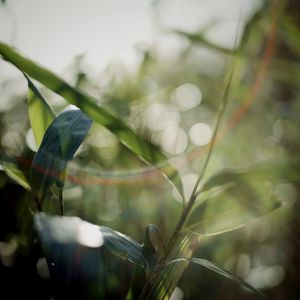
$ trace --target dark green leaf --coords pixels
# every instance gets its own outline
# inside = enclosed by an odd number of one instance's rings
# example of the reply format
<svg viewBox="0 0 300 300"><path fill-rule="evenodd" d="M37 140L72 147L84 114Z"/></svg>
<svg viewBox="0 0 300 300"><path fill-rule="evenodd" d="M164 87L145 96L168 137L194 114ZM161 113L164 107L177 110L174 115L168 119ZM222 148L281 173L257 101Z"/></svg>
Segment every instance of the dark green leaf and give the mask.
<svg viewBox="0 0 300 300"><path fill-rule="evenodd" d="M167 266L174 264L181 263L185 263L189 262L194 263L198 265L200 265L221 275L229 279L238 284L247 288L257 294L264 297L264 294L259 291L246 282L241 279L237 277L231 273L208 260L199 258L178 258L180 259L175 259L168 263Z"/></svg>
<svg viewBox="0 0 300 300"><path fill-rule="evenodd" d="M73 156L85 137L93 121L78 109L74 109L63 112L59 115L48 128L44 136L40 147L34 158L32 165L32 182L39 196L43 196L45 191L53 182L61 182L62 178L61 177L65 169L67 164L73 157Z"/></svg>
<svg viewBox="0 0 300 300"><path fill-rule="evenodd" d="M4 43L0 43L0 53L4 59L10 62L20 70L41 83L64 98L70 103L78 107L90 117L116 135L125 146L147 163L159 169L163 172L179 191L182 196L182 184L178 173L171 164L169 164L166 158L157 147L136 134L121 118L114 115L107 109L98 105L95 99L70 85L53 73L30 60L22 56L13 49Z"/></svg>
<svg viewBox="0 0 300 300"><path fill-rule="evenodd" d="M59 249L53 249L55 245L61 246L64 245L72 245L77 247L100 248L105 249L118 257L140 265L144 268L146 268L147 264L142 254L142 245L129 237L121 233L104 226L98 226L80 219L77 217L71 217L51 216L44 213L37 213L35 216L35 227L38 233L39 238L46 253L51 256L52 251L59 252Z"/></svg>
<svg viewBox="0 0 300 300"><path fill-rule="evenodd" d="M31 126L36 142L37 148L39 148L46 130L55 118L55 114L49 106L45 99L43 97L30 79L25 75L28 82L28 109Z"/></svg>
<svg viewBox="0 0 300 300"><path fill-rule="evenodd" d="M139 243L127 236L104 226L98 226L85 221L77 217L70 217L50 216L43 213L39 213L34 216L35 227L42 250L46 258L50 271L51 279L57 287L60 299L91 299L124 299L129 289L134 268L134 264L138 264L144 268L148 267L142 253L142 247Z"/></svg>

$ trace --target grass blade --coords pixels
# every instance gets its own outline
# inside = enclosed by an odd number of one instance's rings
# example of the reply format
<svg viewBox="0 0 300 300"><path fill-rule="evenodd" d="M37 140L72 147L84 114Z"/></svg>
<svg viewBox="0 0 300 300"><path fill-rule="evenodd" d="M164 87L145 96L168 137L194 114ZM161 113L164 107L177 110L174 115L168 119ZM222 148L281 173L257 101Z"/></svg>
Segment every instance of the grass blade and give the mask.
<svg viewBox="0 0 300 300"><path fill-rule="evenodd" d="M300 180L300 176L299 171L300 163L287 160L279 160L281 161L266 162L260 163L243 170L224 170L213 175L204 185L201 190L199 202L192 211L187 222L183 230L186 231L191 230L202 235L214 235L239 228L252 220L273 210L281 206L280 199L278 200L274 191L274 186L279 183L292 182L296 182Z"/></svg>
<svg viewBox="0 0 300 300"><path fill-rule="evenodd" d="M30 122L33 132L36 143L37 148L39 148L46 130L55 118L55 115L51 108L30 79L25 75L28 82L28 109Z"/></svg>
<svg viewBox="0 0 300 300"><path fill-rule="evenodd" d="M19 169L17 165L11 163L1 162L1 165L6 174L17 183L21 185L24 188L29 191L31 190L31 187L29 182L24 173Z"/></svg>
<svg viewBox="0 0 300 300"><path fill-rule="evenodd" d="M180 259L175 259L171 261L166 266L179 263L183 263L190 262L204 267L219 274L220 275L229 279L238 284L247 288L258 295L265 297L265 295L261 292L249 284L228 271L215 264L208 260L199 258L193 258L189 259L183 258L178 258Z"/></svg>
<svg viewBox="0 0 300 300"><path fill-rule="evenodd" d="M70 103L78 107L95 121L105 127L117 136L122 143L129 149L147 163L160 169L179 191L182 196L183 194L182 184L178 173L174 167L166 161L168 160L157 147L136 134L121 118L114 115L107 109L98 105L96 101L92 97L73 87L53 73L21 55L16 51L7 45L0 42L0 54L3 58L11 63L24 73L43 84L51 90L64 98Z"/></svg>

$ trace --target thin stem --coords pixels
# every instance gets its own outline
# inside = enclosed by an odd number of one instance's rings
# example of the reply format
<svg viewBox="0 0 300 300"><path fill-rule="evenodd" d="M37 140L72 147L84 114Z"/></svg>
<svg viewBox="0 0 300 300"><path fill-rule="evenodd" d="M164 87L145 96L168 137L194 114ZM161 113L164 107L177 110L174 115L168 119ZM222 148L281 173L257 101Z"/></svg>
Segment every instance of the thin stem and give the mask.
<svg viewBox="0 0 300 300"><path fill-rule="evenodd" d="M209 145L208 153L206 158L201 172L198 177L188 202L185 208L182 212L181 216L172 234L167 246L163 259L163 261L167 259L170 253L178 238L178 236L185 222L187 217L191 210L198 196L201 192L201 190L198 190L200 182L201 182L206 172L214 147L216 139L217 134L221 123L221 120L227 107L229 90L230 88L233 75L233 69L230 74L229 80L225 90L221 107L218 116L212 138L212 140Z"/></svg>

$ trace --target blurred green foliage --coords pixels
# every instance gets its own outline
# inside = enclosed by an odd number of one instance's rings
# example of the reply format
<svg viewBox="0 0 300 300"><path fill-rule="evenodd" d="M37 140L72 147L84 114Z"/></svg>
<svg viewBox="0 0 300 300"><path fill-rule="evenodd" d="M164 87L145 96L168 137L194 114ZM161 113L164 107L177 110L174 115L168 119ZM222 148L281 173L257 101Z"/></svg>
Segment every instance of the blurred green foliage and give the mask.
<svg viewBox="0 0 300 300"><path fill-rule="evenodd" d="M130 72L120 65L111 65L94 81L88 70L80 68L84 57L74 61L72 74L76 88L96 96L102 106L114 115L122 117L138 135L159 147L179 171L183 182L185 195L191 194L191 187L200 171L207 151L207 141L195 138L192 128L200 122L213 130L224 88L224 79L234 64L234 75L229 97L229 103L208 169L204 180L225 169L241 170L254 168L260 162L271 162L288 159L293 164L286 166L287 182L260 179L259 174L251 173L250 188L239 173L237 181L227 179L237 173L226 171L220 178L225 181L224 190L201 195L190 222L195 222L204 211L208 217L200 221L207 221L213 230L223 231L219 226L238 226L269 210L269 199L282 205L271 214L254 220L239 230L225 233L216 237L203 237L193 255L212 260L263 291L269 299L298 299L298 289L300 261L297 254L300 246L298 211L299 205L299 174L298 169L300 141L299 132L299 83L300 27L298 17L300 7L297 1L268 1L246 22L238 49L233 51L209 41L209 30L191 33L176 29L167 33L185 42L186 46L166 59L154 46L143 49L141 63L136 72ZM180 198L158 170L145 164L119 141L115 135L99 124L95 123L67 169L67 175L63 194L66 215L71 216L75 215L95 224L107 226L127 234L142 242L147 224L156 224L164 241L168 239L181 213L182 205ZM36 262L40 255L39 248L35 243L32 247L32 212L35 208L31 193L18 186L8 173L8 168L21 170L28 179L36 147L33 141L27 109L27 96L10 93L9 105L2 108L0 119L1 142L0 147L2 169L0 175L1 196L2 200L0 238L1 276L6 276L4 288L16 299L18 291L12 288L16 285L21 286L28 296L48 299L52 295L51 284L36 273ZM194 265L190 265L178 285L187 299L257 299L257 296ZM41 87L41 93L55 111L60 112L68 104ZM15 82L8 81L2 83L1 89L5 92L11 90ZM238 200L238 209L231 204L232 194ZM45 203L45 210L52 211L51 203ZM261 205L258 209L254 200L258 196ZM196 131L196 133L205 137L209 132ZM213 202L205 201L206 195Z"/></svg>

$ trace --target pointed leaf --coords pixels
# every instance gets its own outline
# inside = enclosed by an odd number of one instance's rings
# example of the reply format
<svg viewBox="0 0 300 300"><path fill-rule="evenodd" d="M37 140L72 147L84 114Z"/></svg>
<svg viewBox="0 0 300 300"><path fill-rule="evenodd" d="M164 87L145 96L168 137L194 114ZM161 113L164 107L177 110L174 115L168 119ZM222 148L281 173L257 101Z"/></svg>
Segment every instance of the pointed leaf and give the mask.
<svg viewBox="0 0 300 300"><path fill-rule="evenodd" d="M59 249L55 249L54 245L61 247L64 245L76 247L101 248L105 249L116 256L122 259L127 260L135 264L140 264L143 268L147 268L147 264L142 254L142 245L131 238L123 234L108 227L102 226L98 226L83 220L77 217L71 217L51 216L44 213L37 213L35 216L35 226L41 243L46 254L51 258L52 252L59 252ZM67 255L67 253L62 253L62 255Z"/></svg>
<svg viewBox="0 0 300 300"><path fill-rule="evenodd" d="M39 148L46 130L55 118L55 115L51 108L30 79L25 75L28 82L28 109L30 121L37 147Z"/></svg>
<svg viewBox="0 0 300 300"><path fill-rule="evenodd" d="M228 271L215 264L208 260L199 258L193 258L189 259L183 258L179 258L181 259L175 259L168 263L167 266L174 264L181 263L191 262L204 267L217 273L222 276L227 278L238 284L247 288L257 294L264 297L264 294L258 290L253 287L249 284L241 279L237 277Z"/></svg>
<svg viewBox="0 0 300 300"><path fill-rule="evenodd" d="M39 149L34 158L32 165L32 182L39 196L42 196L47 188L54 182L61 182L61 177L68 163L72 158L78 148L81 144L93 122L87 116L78 109L66 111L60 114L47 129Z"/></svg>
<svg viewBox="0 0 300 300"><path fill-rule="evenodd" d="M28 180L23 172L19 169L17 165L13 164L14 163L1 162L3 169L7 175L17 183L21 185L24 188L29 191L31 190L31 187Z"/></svg>
<svg viewBox="0 0 300 300"><path fill-rule="evenodd" d="M204 185L202 189L203 195L200 194L201 201L193 210L186 224L185 230L191 230L203 235L214 235L238 228L254 219L275 209L281 205L274 194L274 184L285 182L300 180L300 175L298 171L300 166L299 162L290 162L282 161L267 163L261 163L242 171L226 170L220 172L212 176Z"/></svg>
<svg viewBox="0 0 300 300"><path fill-rule="evenodd" d="M51 90L64 98L70 103L78 107L95 121L105 127L117 136L122 143L129 149L147 163L155 167L160 169L163 173L179 191L182 196L183 194L182 184L178 173L174 167L169 163L166 157L162 153L159 148L136 134L121 118L114 115L107 109L98 105L95 99L70 85L53 73L21 55L6 44L0 42L0 55L6 60L10 62L27 75L43 84Z"/></svg>
<svg viewBox="0 0 300 300"><path fill-rule="evenodd" d="M146 269L146 263L141 253L142 247L139 243L127 236L104 226L98 226L75 217L69 217L51 216L43 213L39 213L34 216L35 227L42 250L46 258L50 271L51 279L55 286L60 299L107 299L124 299L129 289L135 263Z"/></svg>
<svg viewBox="0 0 300 300"><path fill-rule="evenodd" d="M140 299L154 300L161 299L168 300L178 283L189 263L187 260L185 263L177 264L172 264L162 269L156 279L152 284L150 289L148 291L144 291L144 293ZM191 257L193 253L195 244L199 241L199 237L191 233L190 233L185 236L182 239L174 248L174 249L170 255L170 257L176 257L180 258L185 257Z"/></svg>

